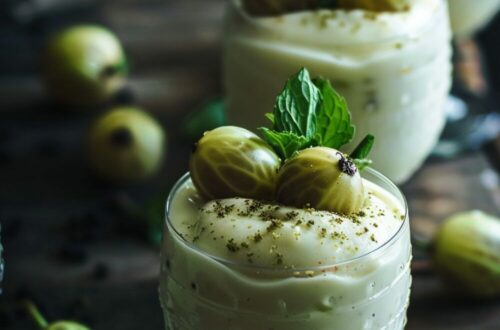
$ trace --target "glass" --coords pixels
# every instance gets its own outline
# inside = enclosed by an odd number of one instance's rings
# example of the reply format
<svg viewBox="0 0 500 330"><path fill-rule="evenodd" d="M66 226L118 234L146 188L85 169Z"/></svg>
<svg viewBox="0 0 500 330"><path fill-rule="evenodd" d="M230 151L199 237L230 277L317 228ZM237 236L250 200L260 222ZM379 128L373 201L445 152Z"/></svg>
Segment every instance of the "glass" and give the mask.
<svg viewBox="0 0 500 330"><path fill-rule="evenodd" d="M406 311L409 299L411 280L410 270L411 248L407 205L403 195L388 179L372 169L363 171L363 177L382 187L395 197L405 208L405 218L398 230L389 240L376 249L358 257L333 264L303 269L278 269L240 264L209 255L182 237L173 226L172 219L177 215L171 213L172 200L181 186L190 180L189 174L184 175L173 188L168 198L166 208L166 220L161 255L160 297L167 330L258 329L290 330L299 329L331 330L384 329L403 329L406 322Z"/></svg>
<svg viewBox="0 0 500 330"><path fill-rule="evenodd" d="M252 129L269 124L263 114L272 111L275 99L287 79L302 67L308 68L313 76L322 76L330 79L334 87L346 98L357 129L356 139L347 147L352 148L368 133L375 134L377 141L371 154L376 168L397 183L405 181L421 164L435 145L445 122L445 103L451 84L451 35L446 1L440 0L415 0L415 13L404 16L388 13L371 16L362 11L317 11L286 14L278 17L251 17L243 11L239 1L232 1L228 4L225 22L224 45L224 77L229 123Z"/></svg>

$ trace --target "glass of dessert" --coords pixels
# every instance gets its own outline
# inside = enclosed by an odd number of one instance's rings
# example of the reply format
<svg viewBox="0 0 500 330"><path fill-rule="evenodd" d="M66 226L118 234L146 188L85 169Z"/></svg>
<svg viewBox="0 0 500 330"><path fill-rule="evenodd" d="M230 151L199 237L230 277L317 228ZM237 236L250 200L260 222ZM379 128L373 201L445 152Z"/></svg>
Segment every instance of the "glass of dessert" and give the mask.
<svg viewBox="0 0 500 330"><path fill-rule="evenodd" d="M397 187L381 174L365 166L370 163L366 158L375 139L368 134L349 156L333 147L347 143L355 133L345 101L322 79L310 80L307 71L303 70L291 78L277 100L275 110L267 116L273 123L272 128L261 129L264 139L243 128L232 126L220 127L206 133L196 144L190 159L190 172L183 176L172 189L166 204L166 221L161 254L160 298L167 330L264 329L285 330L404 329L411 284L410 266L411 250L408 214L405 199Z"/></svg>
<svg viewBox="0 0 500 330"><path fill-rule="evenodd" d="M280 90L282 81L303 66L309 68L313 74L330 79L338 91L347 98L359 135L346 148L351 149L370 131L379 140L372 153L375 167L396 182L403 182L418 168L436 143L445 121L445 103L451 84L451 35L446 1L440 0L354 0L336 1L304 0L283 2L268 0L231 0L227 7L224 32L224 77L229 123L253 129L263 123L263 114L274 105L275 96Z"/></svg>

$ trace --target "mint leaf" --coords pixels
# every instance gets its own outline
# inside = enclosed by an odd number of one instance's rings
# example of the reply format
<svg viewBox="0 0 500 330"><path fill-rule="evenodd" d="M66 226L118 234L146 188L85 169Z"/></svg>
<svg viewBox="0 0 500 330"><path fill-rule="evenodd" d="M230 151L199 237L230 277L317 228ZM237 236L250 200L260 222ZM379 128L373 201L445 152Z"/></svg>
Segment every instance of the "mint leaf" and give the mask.
<svg viewBox="0 0 500 330"><path fill-rule="evenodd" d="M284 161L298 151L311 146L323 146L338 149L351 141L355 133L355 127L351 121L351 115L347 106L346 100L335 91L328 80L317 78L312 81L306 68L302 68L299 72L291 77L287 82L283 90L277 97L273 112L265 115L272 122L272 129L266 128L260 128L266 141ZM368 135L356 149L353 154L360 169L372 164L370 160L365 159L373 145L374 139L372 135Z"/></svg>
<svg viewBox="0 0 500 330"><path fill-rule="evenodd" d="M260 129L263 134L263 137L267 144L271 146L282 160L287 159L294 155L294 153L305 148L315 145L315 140L301 136L291 132L277 132L264 127L260 128Z"/></svg>
<svg viewBox="0 0 500 330"><path fill-rule="evenodd" d="M319 90L311 80L307 69L303 68L295 75L288 80L282 92L278 95L274 109L273 116L274 121L273 126L274 130L280 132L290 132L296 135L308 138L314 137L316 130L316 115L317 109L321 102L321 96Z"/></svg>
<svg viewBox="0 0 500 330"><path fill-rule="evenodd" d="M337 149L351 141L355 133L355 126L351 124L351 116L347 106L346 100L335 91L328 80L320 78L315 78L313 81L320 91L322 96L322 102L316 115L316 139L320 145Z"/></svg>
<svg viewBox="0 0 500 330"><path fill-rule="evenodd" d="M367 157L373 146L375 138L372 134L368 134L358 145L350 155L351 158L356 159L363 159Z"/></svg>
<svg viewBox="0 0 500 330"><path fill-rule="evenodd" d="M275 119L275 118L273 113L267 113L266 112L265 117L270 120L273 125L274 125Z"/></svg>

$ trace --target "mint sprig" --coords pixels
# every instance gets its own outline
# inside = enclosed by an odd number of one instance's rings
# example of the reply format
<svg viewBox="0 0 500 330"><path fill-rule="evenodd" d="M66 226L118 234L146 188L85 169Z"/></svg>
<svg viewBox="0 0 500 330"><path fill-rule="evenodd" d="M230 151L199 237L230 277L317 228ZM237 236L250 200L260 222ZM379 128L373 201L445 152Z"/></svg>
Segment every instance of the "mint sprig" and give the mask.
<svg viewBox="0 0 500 330"><path fill-rule="evenodd" d="M316 118L317 108L320 104L321 98L320 92L311 80L308 71L303 69L287 81L286 85L280 95L278 95L272 116L268 116L273 122L273 130L280 132L291 132L307 138L313 138L316 131Z"/></svg>
<svg viewBox="0 0 500 330"><path fill-rule="evenodd" d="M264 127L260 128L265 140L275 151L281 159L288 159L292 157L297 150L301 150L311 146L315 146L315 140L304 137L291 132L278 132Z"/></svg>
<svg viewBox="0 0 500 330"><path fill-rule="evenodd" d="M278 96L272 113L267 113L266 117L272 122L272 128L259 127L264 139L284 161L300 150L314 146L323 146L338 149L351 141L355 134L355 127L351 121L351 115L348 109L345 99L336 92L328 80L320 78L311 79L307 69L302 68L299 72L291 77L287 82L283 90ZM368 135L350 156L358 163L361 169L372 162L366 158L374 142L373 136Z"/></svg>
<svg viewBox="0 0 500 330"><path fill-rule="evenodd" d="M355 126L351 122L351 115L347 106L346 100L335 91L328 80L316 77L313 81L315 85L320 91L322 98L317 114L316 133L316 138L319 145L337 149L350 142L355 134Z"/></svg>

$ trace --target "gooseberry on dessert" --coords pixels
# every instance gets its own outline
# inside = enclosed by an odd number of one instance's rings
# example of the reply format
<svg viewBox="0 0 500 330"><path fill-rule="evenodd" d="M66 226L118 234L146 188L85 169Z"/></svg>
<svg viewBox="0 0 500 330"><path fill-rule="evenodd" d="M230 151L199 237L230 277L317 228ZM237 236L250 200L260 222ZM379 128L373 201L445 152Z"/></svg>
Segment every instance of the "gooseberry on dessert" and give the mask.
<svg viewBox="0 0 500 330"><path fill-rule="evenodd" d="M361 176L354 163L345 155L336 149L324 147L312 147L300 151L283 165L279 171L276 189L276 197L278 202L300 208L307 207L347 214L357 213L363 205L365 198L365 192Z"/></svg>
<svg viewBox="0 0 500 330"><path fill-rule="evenodd" d="M232 126L223 126L207 132L203 136L194 146L189 165L192 181L202 197L207 200L235 197L243 197L264 200L273 200L276 177L281 161L274 151L257 135L243 128Z"/></svg>
<svg viewBox="0 0 500 330"><path fill-rule="evenodd" d="M272 123L271 127L260 128L263 139L243 128L232 126L222 126L206 133L195 146L190 161L190 171L192 180L200 195L207 200L240 197L279 202L285 205L301 208L306 207L346 214L357 213L364 204L365 196L363 182L359 172L362 168L370 164L370 160L366 158L374 142L374 136L367 135L349 156L339 151L341 147L352 140L355 130L345 99L336 92L328 81L320 78L311 79L308 71L304 68L288 80L282 92L278 95L273 112L266 115Z"/></svg>

